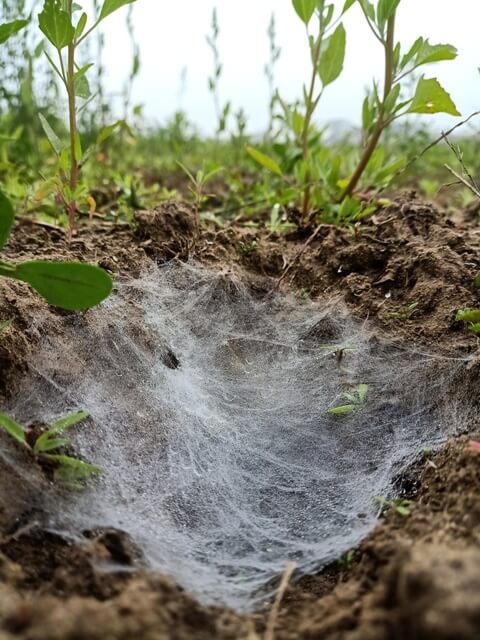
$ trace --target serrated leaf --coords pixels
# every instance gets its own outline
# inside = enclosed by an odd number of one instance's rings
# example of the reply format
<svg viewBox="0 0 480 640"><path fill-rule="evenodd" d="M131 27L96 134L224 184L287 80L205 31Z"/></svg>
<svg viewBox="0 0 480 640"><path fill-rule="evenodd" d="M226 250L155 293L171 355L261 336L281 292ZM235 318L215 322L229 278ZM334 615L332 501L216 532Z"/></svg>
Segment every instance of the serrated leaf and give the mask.
<svg viewBox="0 0 480 640"><path fill-rule="evenodd" d="M340 24L326 42L326 44L321 54L319 65L319 74L324 86L329 85L339 77L343 69L345 57L346 41L346 33L343 24Z"/></svg>
<svg viewBox="0 0 480 640"><path fill-rule="evenodd" d="M69 14L63 10L60 0L45 0L43 9L38 17L40 29L54 47L60 50L72 43L75 36L75 29L72 24Z"/></svg>
<svg viewBox="0 0 480 640"><path fill-rule="evenodd" d="M441 44L431 45L427 40L420 46L415 57L415 66L417 67L426 64L442 61L452 60L456 58L458 54L457 48L449 44Z"/></svg>
<svg viewBox="0 0 480 640"><path fill-rule="evenodd" d="M436 78L425 79L423 76L418 82L415 94L409 109L409 113L429 114L440 113L446 113L455 116L460 116L455 104L448 93L444 89Z"/></svg>
<svg viewBox="0 0 480 640"><path fill-rule="evenodd" d="M316 0L292 0L292 4L297 14L304 24L308 25L314 13L317 4Z"/></svg>
<svg viewBox="0 0 480 640"><path fill-rule="evenodd" d="M22 427L16 422L8 416L0 413L0 429L7 433L11 437L21 444L26 444L26 440L25 433Z"/></svg>
<svg viewBox="0 0 480 640"><path fill-rule="evenodd" d="M112 288L112 280L105 270L91 265L74 262L62 262L33 261L18 264L10 276L29 284L51 305L74 311L83 310L97 305L110 295Z"/></svg>
<svg viewBox="0 0 480 640"><path fill-rule="evenodd" d="M282 170L276 161L262 152L255 148L249 145L246 145L245 148L248 154L258 163L270 171L280 176L283 176Z"/></svg>
<svg viewBox="0 0 480 640"><path fill-rule="evenodd" d="M16 20L11 22L0 24L0 44L4 43L12 36L17 33L22 29L28 24L28 20Z"/></svg>
<svg viewBox="0 0 480 640"><path fill-rule="evenodd" d="M51 146L55 153L59 156L61 155L64 149L64 145L54 131L44 116L39 112L39 117L42 128Z"/></svg>
<svg viewBox="0 0 480 640"><path fill-rule="evenodd" d="M49 427L48 431L49 435L62 433L63 431L76 425L82 421L89 417L89 413L84 411L80 411L61 418L52 423Z"/></svg>
<svg viewBox="0 0 480 640"><path fill-rule="evenodd" d="M100 13L99 20L100 21L104 19L109 15L116 11L127 4L131 4L137 0L105 0Z"/></svg>
<svg viewBox="0 0 480 640"><path fill-rule="evenodd" d="M2 249L6 242L9 236L11 229L13 225L15 214L13 207L10 201L4 193L0 190L0 249Z"/></svg>

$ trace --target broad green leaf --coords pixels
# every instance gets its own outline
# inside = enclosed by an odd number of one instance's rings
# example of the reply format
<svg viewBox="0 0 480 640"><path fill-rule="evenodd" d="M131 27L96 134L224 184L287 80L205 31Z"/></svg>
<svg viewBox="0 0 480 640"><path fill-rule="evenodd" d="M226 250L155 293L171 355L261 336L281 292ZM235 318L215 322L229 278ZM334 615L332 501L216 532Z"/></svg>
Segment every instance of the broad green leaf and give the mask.
<svg viewBox="0 0 480 640"><path fill-rule="evenodd" d="M9 236L11 229L13 225L15 215L14 210L10 201L1 190L0 193L0 250L4 246Z"/></svg>
<svg viewBox="0 0 480 640"><path fill-rule="evenodd" d="M305 25L308 25L314 13L317 4L316 0L292 0L292 4L299 18L303 21Z"/></svg>
<svg viewBox="0 0 480 640"><path fill-rule="evenodd" d="M375 8L373 4L368 0L359 0L359 2L363 9L366 15L371 22L375 22Z"/></svg>
<svg viewBox="0 0 480 640"><path fill-rule="evenodd" d="M123 120L119 120L113 124L102 128L97 135L96 144L99 145L106 141L108 139L114 134L116 130L121 128L125 128L129 131L127 123Z"/></svg>
<svg viewBox="0 0 480 640"><path fill-rule="evenodd" d="M60 50L72 43L75 35L75 29L72 24L69 14L63 10L60 0L45 0L43 10L38 17L40 29L54 47Z"/></svg>
<svg viewBox="0 0 480 640"><path fill-rule="evenodd" d="M51 438L49 433L47 432L41 435L35 442L33 450L36 454L44 452L50 451L64 447L69 444L69 440L62 438Z"/></svg>
<svg viewBox="0 0 480 640"><path fill-rule="evenodd" d="M455 116L460 116L455 104L452 100L450 96L440 84L436 78L426 79L423 76L419 81L416 90L415 95L408 111L410 113L430 114L439 113L446 113Z"/></svg>
<svg viewBox="0 0 480 640"><path fill-rule="evenodd" d="M457 312L455 320L458 321L468 322L475 323L480 323L480 309L462 309Z"/></svg>
<svg viewBox="0 0 480 640"><path fill-rule="evenodd" d="M258 163L270 171L280 176L283 176L282 170L276 161L271 158L257 149L249 145L246 145L245 149L250 156Z"/></svg>
<svg viewBox="0 0 480 640"><path fill-rule="evenodd" d="M17 20L7 23L0 24L0 44L4 43L13 35L17 33L22 29L28 24L28 20Z"/></svg>
<svg viewBox="0 0 480 640"><path fill-rule="evenodd" d="M61 418L52 423L47 431L51 435L60 433L69 428L79 423L89 417L89 413L84 411L80 411L75 413Z"/></svg>
<svg viewBox="0 0 480 640"><path fill-rule="evenodd" d="M0 414L0 428L4 431L11 437L21 444L26 444L26 440L25 433L22 427L12 419L4 414Z"/></svg>
<svg viewBox="0 0 480 640"><path fill-rule="evenodd" d="M97 305L110 295L112 288L112 280L106 271L95 266L76 262L61 262L33 261L18 264L11 276L12 277L30 284L51 305L74 311L87 309Z"/></svg>
<svg viewBox="0 0 480 640"><path fill-rule="evenodd" d="M319 65L319 74L324 86L329 85L339 77L342 72L345 58L346 38L345 29L341 23L336 29L330 38L327 39L326 45L321 54Z"/></svg>
<svg viewBox="0 0 480 640"><path fill-rule="evenodd" d="M348 405L343 405L336 407L335 407L328 409L327 413L333 415L346 415L350 414L354 412L356 408L356 404L346 404Z"/></svg>
<svg viewBox="0 0 480 640"><path fill-rule="evenodd" d="M99 20L100 21L104 19L109 15L126 5L134 2L137 0L105 0L100 13Z"/></svg>
<svg viewBox="0 0 480 640"><path fill-rule="evenodd" d="M87 480L93 476L101 474L102 470L97 466L69 456L64 455L46 454L49 459L56 463L57 467L54 476L55 480L62 482L69 488L79 490L83 489Z"/></svg>
<svg viewBox="0 0 480 640"><path fill-rule="evenodd" d="M65 145L61 141L52 128L44 116L39 112L39 117L41 125L50 144L52 148L59 157L63 150Z"/></svg>
<svg viewBox="0 0 480 640"><path fill-rule="evenodd" d="M441 44L431 45L428 40L423 42L416 54L415 61L415 66L417 67L426 64L442 61L452 60L456 58L458 54L457 48L449 44Z"/></svg>

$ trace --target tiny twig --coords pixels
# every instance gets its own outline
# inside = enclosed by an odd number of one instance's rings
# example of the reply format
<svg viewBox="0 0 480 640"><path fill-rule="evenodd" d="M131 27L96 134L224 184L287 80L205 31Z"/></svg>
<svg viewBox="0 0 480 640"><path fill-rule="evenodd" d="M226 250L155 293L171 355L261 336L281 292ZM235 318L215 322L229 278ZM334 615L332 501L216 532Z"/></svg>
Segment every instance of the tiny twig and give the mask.
<svg viewBox="0 0 480 640"><path fill-rule="evenodd" d="M265 631L264 640L274 640L275 634L275 629L279 613L281 603L291 577L296 567L295 562L288 562L280 583L274 603L270 611Z"/></svg>

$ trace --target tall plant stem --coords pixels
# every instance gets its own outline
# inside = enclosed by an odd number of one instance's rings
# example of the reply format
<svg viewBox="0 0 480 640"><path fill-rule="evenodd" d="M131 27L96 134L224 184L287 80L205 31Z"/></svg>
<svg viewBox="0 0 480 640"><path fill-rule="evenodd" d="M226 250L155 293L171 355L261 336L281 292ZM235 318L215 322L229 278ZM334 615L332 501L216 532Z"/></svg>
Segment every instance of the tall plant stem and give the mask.
<svg viewBox="0 0 480 640"><path fill-rule="evenodd" d="M76 97L75 84L75 56L76 42L75 40L68 46L67 53L67 70L66 85L68 97L69 120L70 142L70 165L69 186L71 194L70 198L67 204L69 223L69 234L71 238L75 226L77 214L77 208L74 194L78 186L79 174L79 165L76 151L77 131ZM68 8L71 17L73 8L73 0L69 0Z"/></svg>
<svg viewBox="0 0 480 640"><path fill-rule="evenodd" d="M343 202L346 198L351 196L356 188L377 146L384 129L388 126L388 122L385 118L385 102L392 89L394 81L394 58L395 36L395 13L388 21L386 38L383 44L385 51L385 73L383 99L376 124L365 148L359 163L348 184L338 201Z"/></svg>
<svg viewBox="0 0 480 640"><path fill-rule="evenodd" d="M323 33L321 30L315 48L312 60L312 74L310 83L306 113L301 137L303 158L305 166L308 167L309 151L309 133L311 121L316 107L320 98L314 99L315 87L321 50L321 46L323 38ZM303 221L308 217L310 201L310 189L311 189L309 172L307 168L305 179L306 185L303 192L302 213Z"/></svg>

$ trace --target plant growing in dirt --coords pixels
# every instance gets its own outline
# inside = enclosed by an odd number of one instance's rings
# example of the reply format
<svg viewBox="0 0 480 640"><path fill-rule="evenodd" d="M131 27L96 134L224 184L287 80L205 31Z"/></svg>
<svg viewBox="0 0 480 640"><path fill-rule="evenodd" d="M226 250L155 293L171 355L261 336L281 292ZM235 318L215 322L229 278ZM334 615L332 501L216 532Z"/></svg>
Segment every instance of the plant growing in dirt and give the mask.
<svg viewBox="0 0 480 640"><path fill-rule="evenodd" d="M423 37L418 38L408 50L402 53L401 46L395 39L395 22L400 0L379 0L375 5L368 0L346 0L339 16L335 19L334 6L323 0L291 0L295 11L306 27L311 59L311 77L309 83L303 87L303 101L292 106L277 98L282 107L286 142L272 147L279 160L247 148L251 156L270 171L283 177L292 173L301 194L301 222L307 224L312 213L321 211L325 222L355 221L370 214L376 208L355 196L363 176L368 176L369 183L385 187L405 164L402 158L387 163L384 150L379 145L383 133L396 121L409 114L433 114L441 112L456 116L460 115L452 99L436 78L421 76L417 83L412 96L404 96L408 91L407 82L417 70L431 63L455 59L457 50L450 44L432 44ZM362 143L352 169L352 159L350 153L346 163L340 154L334 154L322 144L321 134L314 125L314 118L326 88L342 74L346 47L346 33L340 19L357 3L371 31L383 50L384 64L384 78L382 87L375 81L362 106ZM311 29L312 22L317 28Z"/></svg>
<svg viewBox="0 0 480 640"><path fill-rule="evenodd" d="M362 383L357 386L353 391L343 393L342 396L347 402L327 410L327 413L334 415L348 415L353 413L365 403L367 394L369 389L369 385Z"/></svg>
<svg viewBox="0 0 480 640"><path fill-rule="evenodd" d="M64 436L65 431L85 420L89 414L83 411L75 413L61 418L41 430L33 429L26 429L7 415L0 414L0 428L14 440L27 449L30 454L42 465L53 469L53 479L73 489L82 488L87 480L94 475L98 475L101 471L98 467L63 452L71 447L71 441Z"/></svg>
<svg viewBox="0 0 480 640"><path fill-rule="evenodd" d="M462 322L467 323L469 330L478 335L480 335L480 309L474 309L466 308L458 311L455 318L456 322Z"/></svg>
<svg viewBox="0 0 480 640"><path fill-rule="evenodd" d="M381 508L383 512L390 511L397 514L403 517L407 517L410 515L414 502L411 500L400 498L388 499L383 496L377 496L375 499L375 503L377 503Z"/></svg>
<svg viewBox="0 0 480 640"><path fill-rule="evenodd" d="M204 168L198 170L195 174L179 161L176 161L178 165L186 175L190 181L189 190L192 194L197 230L197 232L200 228L201 221L200 218L200 213L202 206L212 195L205 192L206 186L213 178L217 174L222 171L222 167L214 167L208 171Z"/></svg>
<svg viewBox="0 0 480 640"><path fill-rule="evenodd" d="M76 311L86 309L97 305L110 295L112 288L112 280L106 271L95 266L76 262L68 262L30 261L13 264L0 260L0 277L6 277L28 283L35 290L50 304L68 310ZM7 197L0 190L0 252L4 246L9 236L15 217L13 208Z"/></svg>
<svg viewBox="0 0 480 640"><path fill-rule="evenodd" d="M68 116L69 144L64 144L43 115L40 114L42 125L51 146L58 158L58 178L54 180L54 184L68 214L70 235L75 227L78 211L78 201L86 195L86 190L80 182L80 175L82 167L94 150L113 134L116 128L125 124L120 121L101 130L97 136L96 145L85 151L83 150L78 130L77 121L80 110L77 103L79 98L85 101L83 108L92 98L87 75L94 63L89 63L80 67L77 61L78 49L107 17L125 5L135 2L137 0L104 0L100 12L88 27L88 17L80 5L72 0L44 0L43 11L38 15L39 27L57 53L57 62L46 51L47 59L64 86L68 102ZM75 14L79 14L79 18L75 21Z"/></svg>

